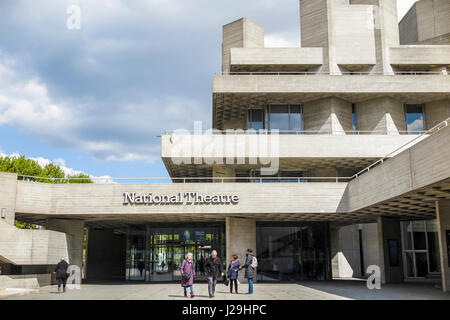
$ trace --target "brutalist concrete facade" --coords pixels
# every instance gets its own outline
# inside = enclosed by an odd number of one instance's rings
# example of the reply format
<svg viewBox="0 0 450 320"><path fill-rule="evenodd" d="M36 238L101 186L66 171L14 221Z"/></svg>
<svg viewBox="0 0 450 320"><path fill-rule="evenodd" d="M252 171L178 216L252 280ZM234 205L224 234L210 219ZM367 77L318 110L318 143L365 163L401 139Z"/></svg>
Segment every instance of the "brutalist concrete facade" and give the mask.
<svg viewBox="0 0 450 320"><path fill-rule="evenodd" d="M253 248L260 261L258 281L294 281L348 277L367 277L367 266L379 265L383 282L402 282L407 278L410 250L405 245L401 221L437 221L439 268L444 291L449 289L448 249L450 185L450 76L450 45L425 41L442 36L449 22L442 18L442 11L450 13L443 1L420 0L398 26L396 0L300 0L301 48L264 48L264 26L244 17L223 27L222 73L213 77L213 134L168 133L161 136L161 157L174 183L140 184L41 184L10 174L0 174L0 208L6 209L0 225L9 230L6 238L24 251L24 258L9 246L0 246L0 258L5 270L15 265L53 265L59 256L64 256L83 269L88 279L110 278L147 281L176 280L176 263L166 256L182 253L167 242L164 237L188 250L199 250L199 260L214 246L223 248L219 254L228 261L233 253L241 256L246 248ZM264 164L253 152L254 141L277 145L277 152L266 154ZM14 218L46 225L46 230L18 230L13 227ZM191 193L201 196L201 204L178 200ZM269 176L262 174L268 163L277 163L277 171ZM440 6L440 15L421 14L420 10L430 10ZM131 193L140 200L130 205L123 196ZM165 200L164 204L149 202L149 193ZM425 33L426 24L439 25L438 31ZM418 35L406 34L412 30L401 25L416 25ZM221 201L222 196L236 196L234 203ZM168 262L173 274L167 279ZM36 251L38 247L49 249L44 253ZM207 238L208 246L198 245ZM410 113L418 118L411 122ZM87 258L83 262L83 248Z"/></svg>

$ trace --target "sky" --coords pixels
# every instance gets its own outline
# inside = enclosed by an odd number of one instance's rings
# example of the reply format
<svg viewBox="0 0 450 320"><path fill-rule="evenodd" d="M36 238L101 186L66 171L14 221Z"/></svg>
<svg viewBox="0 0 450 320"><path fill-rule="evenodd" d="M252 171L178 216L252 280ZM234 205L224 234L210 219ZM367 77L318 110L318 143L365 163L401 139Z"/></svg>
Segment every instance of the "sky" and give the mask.
<svg viewBox="0 0 450 320"><path fill-rule="evenodd" d="M0 155L22 154L37 159L43 164L52 161L59 164L68 172L82 171L93 176L126 177L168 177L160 157L160 134L167 130L183 128L192 130L194 121L203 121L205 130L211 126L212 75L220 71L222 25L245 16L265 26L265 46L270 47L300 47L299 0L230 0L226 1L190 0L0 0ZM72 4L80 8L80 28L68 28L67 21L75 12L66 12ZM399 21L416 0L398 0Z"/></svg>

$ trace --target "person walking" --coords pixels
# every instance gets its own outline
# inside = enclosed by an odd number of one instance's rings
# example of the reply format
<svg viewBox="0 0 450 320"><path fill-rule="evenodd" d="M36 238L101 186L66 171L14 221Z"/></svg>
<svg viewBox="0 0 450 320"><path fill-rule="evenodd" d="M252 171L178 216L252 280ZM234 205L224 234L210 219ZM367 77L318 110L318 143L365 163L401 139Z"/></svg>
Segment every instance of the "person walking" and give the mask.
<svg viewBox="0 0 450 320"><path fill-rule="evenodd" d="M205 262L205 272L207 277L209 297L213 298L215 294L215 289L217 282L217 278L221 276L224 276L223 267L222 263L220 259L217 255L217 251L213 250L211 253L210 257L207 258Z"/></svg>
<svg viewBox="0 0 450 320"><path fill-rule="evenodd" d="M239 268L241 265L237 255L232 255L232 260L229 265L228 268L227 272L228 278L230 281L230 293L233 293L233 283L234 285L236 295L238 292L238 273L240 269Z"/></svg>
<svg viewBox="0 0 450 320"><path fill-rule="evenodd" d="M244 265L239 267L239 269L245 268L245 278L248 280L249 290L247 294L249 295L253 294L253 280L255 276L257 265L257 260L255 256L253 254L253 250L251 249L247 249L246 252L246 258L245 263Z"/></svg>
<svg viewBox="0 0 450 320"><path fill-rule="evenodd" d="M187 292L187 288L190 288L190 294L191 298L194 298L193 284L195 272L194 262L192 261L192 257L193 257L192 253L187 253L186 258L182 263L180 269L182 278L181 283L181 285L184 289L184 297L188 298Z"/></svg>
<svg viewBox="0 0 450 320"><path fill-rule="evenodd" d="M63 287L63 292L66 292L66 287L67 279L69 275L68 273L68 269L69 265L68 264L63 257L62 257L60 261L56 266L54 274L56 274L57 283L58 285L58 292L61 292L61 284Z"/></svg>

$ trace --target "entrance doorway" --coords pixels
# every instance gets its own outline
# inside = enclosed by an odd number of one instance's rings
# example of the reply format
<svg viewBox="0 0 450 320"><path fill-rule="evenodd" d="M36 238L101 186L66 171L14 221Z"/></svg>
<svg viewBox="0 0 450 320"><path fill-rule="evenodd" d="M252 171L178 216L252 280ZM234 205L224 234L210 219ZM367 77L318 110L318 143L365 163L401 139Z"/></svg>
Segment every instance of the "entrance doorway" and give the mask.
<svg viewBox="0 0 450 320"><path fill-rule="evenodd" d="M196 280L206 280L204 273L204 261L210 254L212 250L216 250L222 261L225 262L225 227L223 223L210 224L191 224L180 227L181 226L154 224L147 226L134 226L130 228L128 235L127 260L127 279L142 281L146 280L154 282L175 281L181 281L180 267L182 262L185 258L187 253L192 253L195 266Z"/></svg>

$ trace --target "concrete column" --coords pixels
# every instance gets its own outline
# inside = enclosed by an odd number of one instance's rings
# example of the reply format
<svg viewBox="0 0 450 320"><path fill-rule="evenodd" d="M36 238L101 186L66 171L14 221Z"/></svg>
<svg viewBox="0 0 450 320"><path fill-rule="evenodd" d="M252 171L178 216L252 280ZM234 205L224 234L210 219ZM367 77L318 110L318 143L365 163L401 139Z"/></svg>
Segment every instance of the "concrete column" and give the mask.
<svg viewBox="0 0 450 320"><path fill-rule="evenodd" d="M436 214L438 230L440 256L442 279L442 288L444 292L450 292L450 257L449 259L450 249L450 200L442 200L436 202Z"/></svg>
<svg viewBox="0 0 450 320"><path fill-rule="evenodd" d="M404 281L402 252L401 247L401 231L400 222L398 219L382 217L377 217L378 235L379 256L381 273L381 280L382 284L393 283L399 283ZM392 265L390 260L389 243L392 240L397 241L398 247L398 265Z"/></svg>
<svg viewBox="0 0 450 320"><path fill-rule="evenodd" d="M316 131L333 134L344 134L353 130L352 119L352 106L350 102L334 97L328 98L305 103L303 106L304 128L307 131Z"/></svg>
<svg viewBox="0 0 450 320"><path fill-rule="evenodd" d="M331 242L332 273L332 278L342 278L361 277L361 263L359 239L359 225L353 225L341 227L332 225L330 230Z"/></svg>
<svg viewBox="0 0 450 320"><path fill-rule="evenodd" d="M0 217L0 221L7 222L9 224L14 225L15 217L16 200L17 180L17 174L0 172L0 215L3 209L6 214L5 218Z"/></svg>
<svg viewBox="0 0 450 320"><path fill-rule="evenodd" d="M231 48L264 48L264 27L257 23L246 18L243 18L223 26L222 60L222 72L230 72L230 54Z"/></svg>
<svg viewBox="0 0 450 320"><path fill-rule="evenodd" d="M238 255L241 263L245 263L245 253L248 248L252 249L254 254L256 255L256 220L243 218L226 217L226 251L227 267L233 253L234 254ZM239 281L245 282L244 276L244 272L242 270L239 275Z"/></svg>
<svg viewBox="0 0 450 320"><path fill-rule="evenodd" d="M84 221L80 220L70 220L66 219L48 218L46 226L48 230L52 230L61 232L66 233L68 242L67 244L69 256L68 259L68 263L71 265L76 265L80 267L80 270L82 270L83 264L83 248L84 226ZM56 263L59 261L55 261L55 265Z"/></svg>
<svg viewBox="0 0 450 320"><path fill-rule="evenodd" d="M391 47L398 47L400 44L400 38L398 22L397 1L395 0L350 0L350 5L359 4L374 5L375 27L375 34L376 56L377 63L373 71L379 73L392 74L393 70L390 64L389 57L389 51Z"/></svg>
<svg viewBox="0 0 450 320"><path fill-rule="evenodd" d="M406 130L406 123L403 103L392 98L384 97L361 102L356 104L356 120L357 130L362 131L377 132L377 134L390 134L395 135Z"/></svg>

